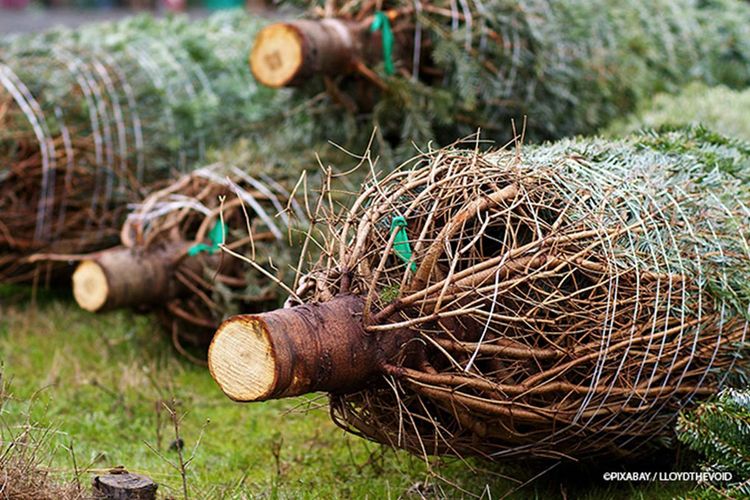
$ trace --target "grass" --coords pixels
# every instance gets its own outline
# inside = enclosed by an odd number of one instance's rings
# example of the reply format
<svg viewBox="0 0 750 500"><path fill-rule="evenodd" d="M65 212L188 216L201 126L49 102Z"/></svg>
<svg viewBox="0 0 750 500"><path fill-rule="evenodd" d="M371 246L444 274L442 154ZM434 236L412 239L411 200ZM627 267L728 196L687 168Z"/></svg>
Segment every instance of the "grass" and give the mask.
<svg viewBox="0 0 750 500"><path fill-rule="evenodd" d="M152 318L123 311L94 316L79 310L64 296L46 293L30 306L26 289L0 288L0 351L5 379L9 381L10 395L0 414L0 423L7 430L29 425L50 430L48 466L63 480L71 480L78 470L82 484L88 484L93 474L121 464L132 472L145 473L160 483L160 494L182 498L181 475L168 462L177 462L173 430L163 403L175 400L186 457L195 454L186 474L190 498L341 498L464 497L483 494L485 498L500 498L547 467L514 465L492 466L479 462L435 461L430 465L403 452L396 452L345 433L329 421L323 396L246 405L232 403L221 394L205 369L178 358ZM600 469L574 466L557 468L512 494L518 498L667 498L687 494L694 485L682 483L603 483ZM602 470L621 470L613 465Z"/></svg>

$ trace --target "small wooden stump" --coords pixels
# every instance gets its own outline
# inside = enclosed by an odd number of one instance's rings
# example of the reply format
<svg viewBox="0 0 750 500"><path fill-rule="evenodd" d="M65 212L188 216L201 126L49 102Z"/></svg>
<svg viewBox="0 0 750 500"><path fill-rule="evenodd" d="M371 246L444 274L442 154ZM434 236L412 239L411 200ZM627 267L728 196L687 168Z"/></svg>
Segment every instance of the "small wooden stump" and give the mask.
<svg viewBox="0 0 750 500"><path fill-rule="evenodd" d="M124 473L110 474L94 477L93 484L94 498L110 500L155 500L158 485L148 477L142 475L129 473Z"/></svg>

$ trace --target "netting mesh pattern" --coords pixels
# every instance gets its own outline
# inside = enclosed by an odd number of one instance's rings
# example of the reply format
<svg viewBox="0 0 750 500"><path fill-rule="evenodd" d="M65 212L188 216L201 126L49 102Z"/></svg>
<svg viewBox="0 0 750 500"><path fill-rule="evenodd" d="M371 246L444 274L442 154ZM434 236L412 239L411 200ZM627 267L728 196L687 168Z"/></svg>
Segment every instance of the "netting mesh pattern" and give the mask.
<svg viewBox="0 0 750 500"><path fill-rule="evenodd" d="M273 280L282 281L290 276L299 254L289 242L290 230L306 223L306 216L301 206L290 192L292 188L270 178L264 168L256 164L239 166L217 163L193 171L151 193L142 203L132 206L120 234L122 245L137 254L149 253L177 244L180 250L171 255L170 264L173 268L170 276L184 292L165 299L156 309L179 352L202 364L203 360L190 353L190 347L206 348L219 324L230 315L267 310L281 305L282 295ZM227 251L252 257L256 267L250 269L241 261L223 253L220 248L225 242Z"/></svg>
<svg viewBox="0 0 750 500"><path fill-rule="evenodd" d="M218 14L206 20L192 23L180 18L163 20L141 17L113 24L94 25L74 32L60 31L5 40L0 45L0 187L0 246L18 254L0 257L11 262L4 274L24 278L17 257L42 250L63 253L83 252L101 247L112 241L124 213L124 202L139 200L149 183L200 164L209 149L219 147L252 130L274 109L271 90L258 88L246 67L246 55L253 36L263 24L240 12Z"/></svg>
<svg viewBox="0 0 750 500"><path fill-rule="evenodd" d="M527 136L537 141L593 132L629 111L658 91L672 91L694 80L745 88L750 78L750 6L731 0L637 0L629 2L610 0L569 0L554 2L543 0L397 0L374 3L364 1L332 2L291 0L287 3L312 5L315 16L339 16L362 21L379 9L391 12L395 34L411 33L411 42L395 46L397 75L383 79L389 90L373 110L382 132L421 143L438 138L444 144L471 133L480 125L486 136L499 141L511 140L511 119L519 130L525 122Z"/></svg>
<svg viewBox="0 0 750 500"><path fill-rule="evenodd" d="M361 392L331 396L332 414L340 425L366 437L419 453L474 454L496 459L518 456L589 458L598 455L636 454L648 448L645 443L669 440L676 412L744 375L743 352L748 326L750 255L750 195L746 182L750 172L750 149L699 128L632 137L623 141L569 140L549 145L488 153L452 148L427 152L384 178L369 181L350 210L332 218L326 251L317 266L306 276L306 300L321 301L344 292L365 298L364 324L373 335L383 336L407 330L410 338L379 380ZM397 240L396 216L404 219L409 249Z"/></svg>

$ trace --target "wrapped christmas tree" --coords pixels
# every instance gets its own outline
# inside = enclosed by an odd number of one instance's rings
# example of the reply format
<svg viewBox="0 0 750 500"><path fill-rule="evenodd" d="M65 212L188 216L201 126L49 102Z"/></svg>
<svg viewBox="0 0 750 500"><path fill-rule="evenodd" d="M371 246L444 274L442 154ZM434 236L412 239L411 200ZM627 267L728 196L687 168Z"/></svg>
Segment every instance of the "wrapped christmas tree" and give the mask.
<svg viewBox="0 0 750 500"><path fill-rule="evenodd" d="M128 307L144 310L156 309L179 352L192 357L187 346L206 347L216 328L227 316L246 310L260 311L281 306L282 296L275 284L290 276L298 254L290 243L294 239L293 228L306 222L306 214L291 193L294 183L276 181L260 168L240 168L231 164L220 163L198 169L155 190L130 212L121 230L121 245L88 255L76 256L75 260L81 261L73 275L74 296L81 307L92 312ZM225 251L253 256L256 267L248 269L242 261L222 254L220 247L227 240L232 241Z"/></svg>
<svg viewBox="0 0 750 500"><path fill-rule="evenodd" d="M270 86L302 86L311 94L327 88L331 101L357 114L370 113L384 136L394 142L409 139L421 144L436 138L443 142L474 132L478 126L498 142L512 138L511 119L515 119L518 129L527 116L526 131L529 139L553 138L595 131L659 91L672 91L693 79L744 87L750 80L750 4L733 0L668 0L627 2L570 0L551 2L540 0L467 1L310 2L310 13L306 19L269 25L257 35L250 58L253 73L260 82Z"/></svg>
<svg viewBox="0 0 750 500"><path fill-rule="evenodd" d="M157 312L178 351L195 361L205 363L205 350L219 324L229 316L248 311L260 312L281 306L286 295L277 284L292 279L299 263L302 236L309 226L309 192L317 192L326 176L323 160L335 158L339 163L344 163L341 152L320 144L315 154L290 150L279 152L248 141L240 141L231 147L212 155L217 161L174 180L163 181L139 204L132 206L121 229L119 245L94 253L68 257L79 263L72 277L74 297L83 309L94 312L125 308ZM251 256L252 267L233 256ZM324 184L335 186L329 178ZM346 188L340 182L337 189Z"/></svg>
<svg viewBox="0 0 750 500"><path fill-rule="evenodd" d="M329 221L319 260L293 284L292 308L233 317L220 326L209 349L209 369L222 390L235 401L258 401L322 391L330 393L331 414L338 425L366 438L421 454L477 455L493 460L521 457L589 459L596 456L636 455L673 437L677 412L715 394L745 372L749 304L750 238L750 147L700 128L632 136L623 140L582 139L482 153L478 143L428 151L389 174L369 179L358 198L343 213L327 210L314 218Z"/></svg>
<svg viewBox="0 0 750 500"><path fill-rule="evenodd" d="M30 265L30 256L40 253L60 256L96 250L114 244L128 204L141 200L151 182L179 174L204 163L207 151L230 143L239 136L254 137L283 120L288 109L287 96L255 84L245 66L251 38L264 24L239 11L192 22L180 17L158 20L144 16L116 23L97 24L74 31L65 30L4 40L0 53L0 266L0 281L26 281L39 270Z"/></svg>

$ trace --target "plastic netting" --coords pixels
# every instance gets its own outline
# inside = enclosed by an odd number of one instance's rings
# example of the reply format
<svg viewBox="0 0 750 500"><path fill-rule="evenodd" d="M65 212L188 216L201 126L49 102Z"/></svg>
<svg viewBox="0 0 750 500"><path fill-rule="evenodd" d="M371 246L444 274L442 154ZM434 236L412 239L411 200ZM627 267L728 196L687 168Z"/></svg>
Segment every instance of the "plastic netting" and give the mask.
<svg viewBox="0 0 750 500"><path fill-rule="evenodd" d="M86 252L112 244L124 214L126 202L140 200L148 184L200 165L208 150L227 144L240 136L260 129L264 117L280 111L282 99L272 100L273 92L256 86L246 67L246 55L253 35L264 23L242 13L218 14L204 21L190 22L180 18L159 21L144 17L113 24L96 25L76 32L63 31L6 41L0 49L0 176L0 248L6 249L0 259L1 279L26 279L34 271L23 258L40 251L61 254Z"/></svg>
<svg viewBox="0 0 750 500"><path fill-rule="evenodd" d="M258 312L281 305L283 293L276 285L292 275L300 251L291 244L294 229L307 223L306 213L292 192L295 186L274 180L261 168L240 167L229 164L218 164L198 169L155 191L130 211L121 231L121 244L137 253L153 252L177 243L180 250L170 257L169 279L176 283L180 291L156 307L177 350L194 361L204 363L201 350L207 346L219 324L230 315L242 312ZM249 270L241 260L225 255L227 251L252 258L257 265Z"/></svg>
<svg viewBox="0 0 750 500"><path fill-rule="evenodd" d="M453 148L429 151L389 175L366 184L358 200L344 213L330 213L327 241L318 265L302 279L297 294L306 301L325 301L345 292L361 296L365 304L363 323L372 336L405 335L410 337L397 357L382 367L383 376L358 393L331 395L332 416L343 428L372 439L421 454L474 454L497 460L510 457L583 458L644 453L652 443L670 441L677 411L744 377L750 294L746 284L750 269L749 148L699 128L632 137L625 140L583 139L489 153ZM397 238L402 227L408 238Z"/></svg>
<svg viewBox="0 0 750 500"><path fill-rule="evenodd" d="M525 125L528 138L539 140L593 132L660 91L672 91L693 80L744 87L750 79L750 5L728 0L701 2L690 0L671 0L619 2L612 0L567 0L553 3L545 0L414 0L374 2L290 2L310 5L313 17L336 16L368 23L379 9L389 13L396 38L396 74L390 78L382 73L382 61L372 61L387 90L373 110L383 135L423 143L435 139L446 145L481 128L485 137L504 142L512 138L511 119L519 130ZM343 85L356 99L361 92Z"/></svg>

